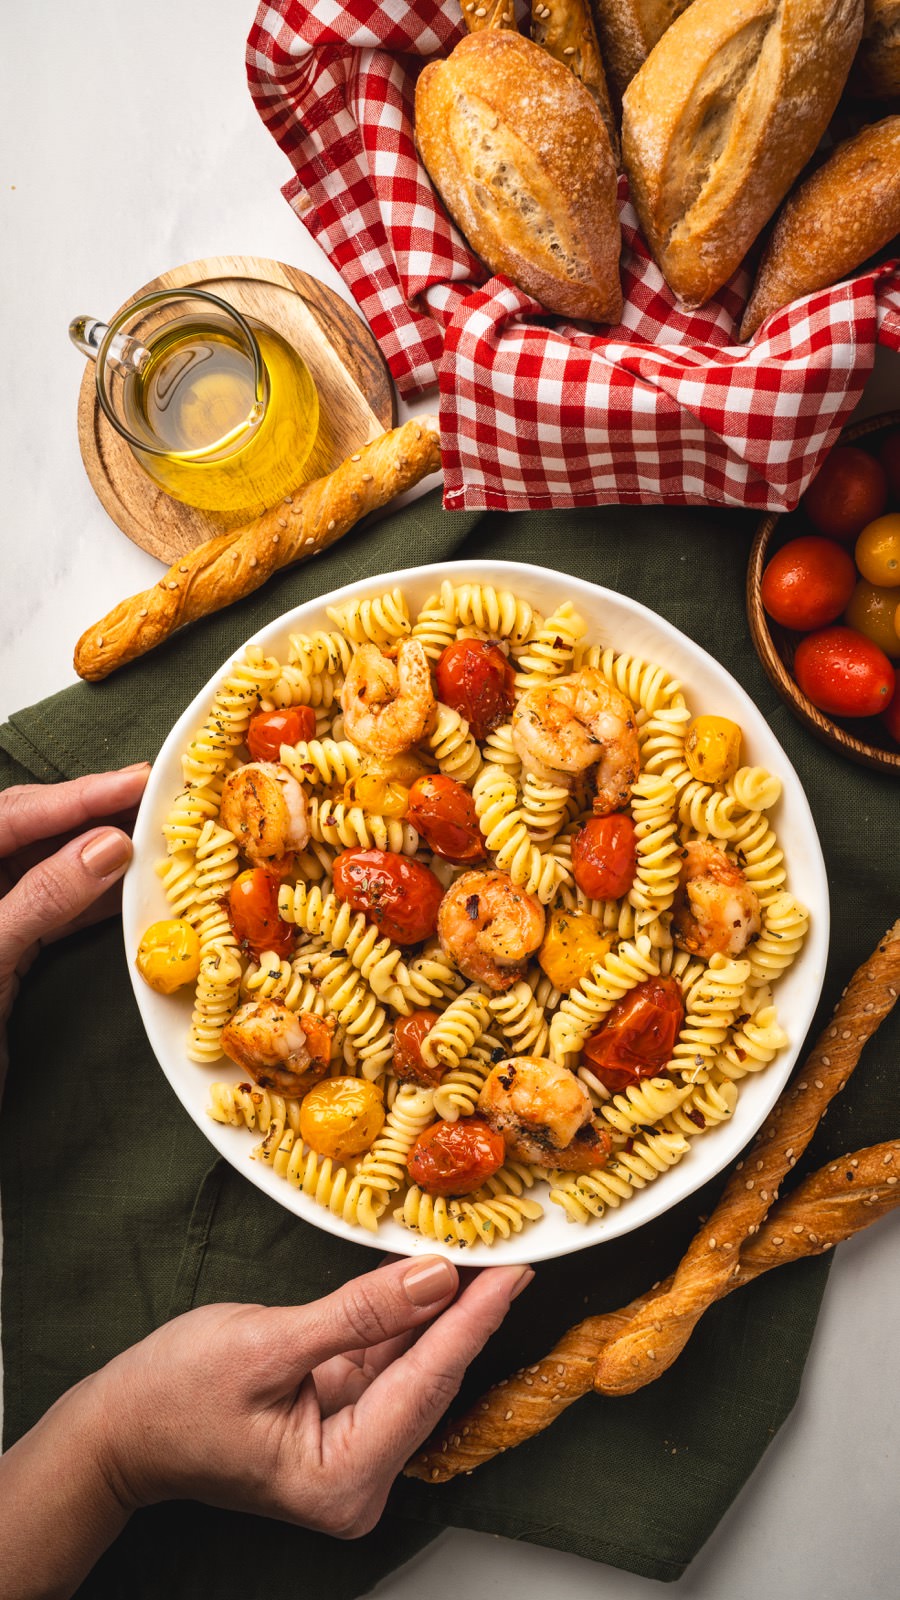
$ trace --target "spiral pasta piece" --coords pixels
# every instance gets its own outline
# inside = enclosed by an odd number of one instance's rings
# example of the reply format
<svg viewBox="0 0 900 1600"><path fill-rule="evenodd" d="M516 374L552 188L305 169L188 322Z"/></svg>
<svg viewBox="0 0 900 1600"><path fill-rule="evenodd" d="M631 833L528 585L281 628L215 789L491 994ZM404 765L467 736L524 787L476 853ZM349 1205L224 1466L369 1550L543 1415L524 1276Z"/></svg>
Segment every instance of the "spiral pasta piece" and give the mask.
<svg viewBox="0 0 900 1600"><path fill-rule="evenodd" d="M393 1212L394 1220L411 1231L449 1246L465 1247L474 1244L480 1235L476 1220L464 1215L459 1200L430 1195L416 1185L411 1185L407 1191L400 1206Z"/></svg>
<svg viewBox="0 0 900 1600"><path fill-rule="evenodd" d="M555 1173L551 1176L550 1200L562 1207L569 1222L584 1224L592 1217L601 1217L608 1208L617 1208L638 1189L642 1189L676 1164L690 1149L689 1142L682 1133L651 1129L625 1147L614 1152L606 1166L585 1174Z"/></svg>
<svg viewBox="0 0 900 1600"><path fill-rule="evenodd" d="M675 810L676 792L673 784L657 774L644 773L635 781L632 793L632 812L635 825L637 864L636 876L627 900L638 911L637 924L639 929L659 919L672 905L678 885L682 861Z"/></svg>
<svg viewBox="0 0 900 1600"><path fill-rule="evenodd" d="M380 935L376 925L367 921L362 912L355 912L347 901L342 901L332 892L323 895L318 885L308 889L302 882L294 886L281 884L278 896L279 915L283 921L294 924L308 934L321 937L336 951L346 955L378 998L389 996L395 1005L398 997L393 993L398 971L403 967L403 952L386 937Z"/></svg>
<svg viewBox="0 0 900 1600"><path fill-rule="evenodd" d="M272 951L261 953L258 963L252 963L244 973L240 988L241 999L247 1001L267 999L275 1001L295 1012L302 1011L325 1015L325 1002L319 991L310 981L302 962L283 959Z"/></svg>
<svg viewBox="0 0 900 1600"><path fill-rule="evenodd" d="M201 833L206 823L218 817L224 774L220 774L203 786L184 789L175 799L163 825L162 831L169 854L176 854L183 850L195 851Z"/></svg>
<svg viewBox="0 0 900 1600"><path fill-rule="evenodd" d="M735 803L735 807L746 812L760 812L770 810L780 798L783 786L780 778L761 766L746 766L739 769L725 787L726 793Z"/></svg>
<svg viewBox="0 0 900 1600"><path fill-rule="evenodd" d="M308 798L308 820L311 838L339 849L358 847L388 850L398 854L414 855L419 847L419 835L412 825L399 819L386 817L366 811L360 806L320 798L314 794Z"/></svg>
<svg viewBox="0 0 900 1600"><path fill-rule="evenodd" d="M489 1002L490 1011L510 1048L509 1055L546 1056L549 1040L549 1028L543 1006L538 1001L530 984L522 979L503 994L492 995Z"/></svg>
<svg viewBox="0 0 900 1600"><path fill-rule="evenodd" d="M734 830L733 816L736 808L734 795L690 777L684 784L678 796L678 818L681 823L699 837L711 837L721 841L732 837Z"/></svg>
<svg viewBox="0 0 900 1600"><path fill-rule="evenodd" d="M734 832L729 843L728 854L733 854L747 881L756 893L762 907L767 906L784 887L786 876L782 852L765 814L757 812L749 814L736 823Z"/></svg>
<svg viewBox="0 0 900 1600"><path fill-rule="evenodd" d="M539 685L550 683L557 677L571 670L576 646L587 630L587 624L570 602L566 601L556 608L541 625L533 630L524 650L519 656L515 687L520 692Z"/></svg>
<svg viewBox="0 0 900 1600"><path fill-rule="evenodd" d="M297 705L306 705L319 712L331 714L335 706L339 706L338 698L342 679L329 672L309 672L301 664L282 664L277 678L261 702L262 709L269 710Z"/></svg>
<svg viewBox="0 0 900 1600"><path fill-rule="evenodd" d="M439 593L427 597L412 626L411 637L421 644L429 661L436 663L444 651L457 637L457 627L454 609L443 604Z"/></svg>
<svg viewBox="0 0 900 1600"><path fill-rule="evenodd" d="M579 1051L590 1034L616 1002L633 987L658 973L658 963L648 938L642 934L632 942L627 940L593 965L590 973L578 982L561 1003L550 1024L550 1051L555 1060Z"/></svg>
<svg viewBox="0 0 900 1600"><path fill-rule="evenodd" d="M540 626L541 616L527 603L508 590L498 590L490 585L473 584L453 585L446 579L441 588L441 604L454 613L457 623L464 625L473 625L489 636L509 640L515 644L523 644L532 637L533 630Z"/></svg>
<svg viewBox="0 0 900 1600"><path fill-rule="evenodd" d="M471 1116L475 1111L482 1086L493 1065L507 1053L495 1036L485 1033L457 1065L445 1072L434 1094L434 1113L444 1121L455 1122L462 1116Z"/></svg>
<svg viewBox="0 0 900 1600"><path fill-rule="evenodd" d="M428 739L428 747L433 753L443 774L463 783L470 783L482 767L482 758L467 721L456 711L438 701L436 726Z"/></svg>
<svg viewBox="0 0 900 1600"><path fill-rule="evenodd" d="M634 706L652 714L678 693L681 685L664 668L623 652L616 652L613 648L595 645L576 649L575 668L587 667L600 671L608 683L626 697Z"/></svg>
<svg viewBox="0 0 900 1600"><path fill-rule="evenodd" d="M411 1009L428 1008L438 999L451 999L465 988L465 980L455 967L443 953L438 941L429 941L423 948L421 954L410 962L401 973L398 967L396 978L396 987L406 1005Z"/></svg>
<svg viewBox="0 0 900 1600"><path fill-rule="evenodd" d="M239 870L239 848L235 835L210 819L204 826L198 841L196 853L196 866L197 870L195 890L198 903L209 901L220 901L227 895L231 885Z"/></svg>
<svg viewBox="0 0 900 1600"><path fill-rule="evenodd" d="M201 959L187 1050L188 1057L195 1062L205 1063L217 1060L222 1054L221 1035L238 1002L242 972L240 960L235 950L223 949L214 945L208 949Z"/></svg>
<svg viewBox="0 0 900 1600"><path fill-rule="evenodd" d="M359 775L365 765L365 758L351 741L327 737L281 747L280 762L301 783L313 786L345 783Z"/></svg>
<svg viewBox="0 0 900 1600"><path fill-rule="evenodd" d="M326 1014L333 1015L344 1032L358 1057L362 1075L371 1081L377 1080L390 1065L393 1058L393 1032L384 1009L348 957L331 952L316 957L310 975L313 983L319 988L326 1005Z"/></svg>
<svg viewBox="0 0 900 1600"><path fill-rule="evenodd" d="M343 677L348 669L353 653L351 644L341 632L335 631L318 630L311 633L293 633L289 635L288 662L310 675L328 674L335 677Z"/></svg>
<svg viewBox="0 0 900 1600"><path fill-rule="evenodd" d="M743 992L750 975L750 962L715 954L704 971L696 980L685 996L686 1016L673 1050L670 1070L683 1072L688 1078L694 1078L696 1069L704 1069L714 1060L740 1010Z"/></svg>
<svg viewBox="0 0 900 1600"><path fill-rule="evenodd" d="M450 1002L446 1009L421 1042L422 1061L431 1069L442 1067L446 1070L456 1068L464 1056L468 1055L488 1026L491 1014L487 998L479 986L473 983Z"/></svg>
<svg viewBox="0 0 900 1600"><path fill-rule="evenodd" d="M210 1104L207 1110L209 1116L217 1122L260 1132L265 1136L277 1128L279 1140L285 1128L289 1126L295 1134L299 1132L300 1101L295 1098L286 1098L248 1083L230 1085L224 1082L215 1082L210 1087Z"/></svg>
<svg viewBox="0 0 900 1600"><path fill-rule="evenodd" d="M339 605L326 608L327 614L351 644L358 645L370 642L382 648L392 644L411 633L411 623L407 601L400 586L374 598L346 601Z"/></svg>
<svg viewBox="0 0 900 1600"><path fill-rule="evenodd" d="M568 789L545 781L528 772L525 776L522 788L521 803L521 814L532 840L536 843L548 843L554 840L567 816L571 797Z"/></svg>
<svg viewBox="0 0 900 1600"><path fill-rule="evenodd" d="M684 754L687 729L692 717L682 696L679 692L667 703L658 706L639 730L641 765L643 771L658 774L676 784L679 776L686 782L691 776Z"/></svg>
<svg viewBox="0 0 900 1600"><path fill-rule="evenodd" d="M209 716L190 742L181 762L185 787L204 787L227 771L235 750L243 743L251 717L277 680L281 668L275 659L265 657L261 648L247 647L243 657L233 663L215 696Z"/></svg>
<svg viewBox="0 0 900 1600"><path fill-rule="evenodd" d="M484 768L475 780L472 791L481 831L488 849L494 856L497 868L507 872L517 886L535 895L544 904L549 903L561 883L570 881L569 870L549 851L543 855L530 838L519 807L516 785L501 768Z"/></svg>
<svg viewBox="0 0 900 1600"><path fill-rule="evenodd" d="M491 730L482 745L482 755L485 766L495 766L504 770L513 781L518 782L522 769L522 763L514 748L511 723L504 723Z"/></svg>
<svg viewBox="0 0 900 1600"><path fill-rule="evenodd" d="M717 1081L727 1079L736 1082L748 1074L762 1070L788 1042L788 1037L777 1021L775 1006L767 1005L737 1024L730 1038L716 1057L714 1070Z"/></svg>
<svg viewBox="0 0 900 1600"><path fill-rule="evenodd" d="M530 1168L518 1163L507 1163L476 1193L458 1201L464 1219L475 1226L477 1236L481 1242L492 1245L498 1237L509 1238L511 1234L521 1232L526 1223L539 1220L543 1215L543 1207L539 1202L525 1194L524 1189L533 1185L536 1180Z"/></svg>
<svg viewBox="0 0 900 1600"><path fill-rule="evenodd" d="M625 1090L606 1099L597 1109L597 1114L617 1133L627 1140L639 1133L642 1127L658 1124L689 1098L693 1091L690 1086L678 1084L667 1078L653 1077L628 1086Z"/></svg>
<svg viewBox="0 0 900 1600"><path fill-rule="evenodd" d="M360 1164L354 1180L354 1192L357 1220L371 1231L375 1231L391 1196L408 1181L407 1157L416 1139L433 1120L434 1091L407 1084L401 1086L380 1133Z"/></svg>
<svg viewBox="0 0 900 1600"><path fill-rule="evenodd" d="M674 1133L679 1132L688 1138L696 1137L698 1133L729 1119L733 1113L737 1102L738 1092L735 1082L713 1075L707 1081L691 1088L688 1096L673 1111L663 1118L660 1125L663 1130Z"/></svg>
<svg viewBox="0 0 900 1600"><path fill-rule="evenodd" d="M195 905L197 869L194 849L185 848L163 858L155 865L155 871L161 879L166 898L175 917L187 918Z"/></svg>
<svg viewBox="0 0 900 1600"><path fill-rule="evenodd" d="M276 1175L346 1222L351 1223L357 1221L352 1174L348 1167L319 1154L304 1144L299 1132L287 1126L280 1132L275 1124L260 1144L251 1153L251 1157L272 1168Z"/></svg>
<svg viewBox="0 0 900 1600"><path fill-rule="evenodd" d="M809 925L809 914L805 906L787 891L775 893L764 906L762 927L759 937L750 950L750 981L753 985L772 983L793 963L803 944Z"/></svg>

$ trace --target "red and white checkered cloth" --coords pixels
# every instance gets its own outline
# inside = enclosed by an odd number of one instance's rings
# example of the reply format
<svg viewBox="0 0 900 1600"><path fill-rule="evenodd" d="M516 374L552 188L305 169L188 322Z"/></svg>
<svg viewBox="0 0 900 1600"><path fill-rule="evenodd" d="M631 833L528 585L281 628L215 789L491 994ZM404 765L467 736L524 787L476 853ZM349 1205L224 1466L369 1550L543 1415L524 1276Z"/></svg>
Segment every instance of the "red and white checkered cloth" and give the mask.
<svg viewBox="0 0 900 1600"><path fill-rule="evenodd" d="M247 43L248 79L258 111L295 168L283 194L351 288L404 395L413 396L439 383L446 507L517 509L630 502L724 503L773 510L791 509L861 396L879 341L900 351L900 262L893 261L773 315L748 347L734 341L750 281L744 269L701 311L687 312L676 303L640 237L624 176L620 181L625 312L618 328L589 331L552 316L502 276L490 278L450 221L416 153L413 136L414 84L424 59L447 54L464 34L459 0L263 0Z"/></svg>

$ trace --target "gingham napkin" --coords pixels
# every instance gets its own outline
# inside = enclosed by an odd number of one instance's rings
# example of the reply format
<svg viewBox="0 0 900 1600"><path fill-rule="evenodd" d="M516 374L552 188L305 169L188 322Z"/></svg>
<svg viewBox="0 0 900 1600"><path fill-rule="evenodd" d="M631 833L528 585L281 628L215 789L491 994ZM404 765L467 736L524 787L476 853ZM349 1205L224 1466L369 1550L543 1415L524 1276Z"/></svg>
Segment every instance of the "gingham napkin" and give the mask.
<svg viewBox="0 0 900 1600"><path fill-rule="evenodd" d="M447 54L464 34L459 0L276 0L262 3L247 44L248 79L257 110L295 168L283 194L346 281L374 332L401 393L411 397L439 384L446 507L520 509L630 502L723 503L777 511L792 508L860 397L880 342L900 351L900 262L894 260L791 305L768 320L748 347L736 344L736 327L751 285L743 268L707 307L690 313L679 307L646 250L623 176L619 182L625 310L620 326L598 331L554 317L502 276L489 278L449 219L416 153L413 136L414 83L424 59Z"/></svg>

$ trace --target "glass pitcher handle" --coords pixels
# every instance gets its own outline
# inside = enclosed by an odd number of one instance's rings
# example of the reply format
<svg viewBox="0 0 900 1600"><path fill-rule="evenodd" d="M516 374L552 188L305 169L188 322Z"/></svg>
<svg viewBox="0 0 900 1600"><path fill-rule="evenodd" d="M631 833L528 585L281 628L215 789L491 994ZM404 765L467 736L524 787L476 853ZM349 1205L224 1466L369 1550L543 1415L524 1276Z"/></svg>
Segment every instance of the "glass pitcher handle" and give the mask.
<svg viewBox="0 0 900 1600"><path fill-rule="evenodd" d="M151 352L137 340L123 333L117 333L109 344L106 358L113 367L123 373L140 373L151 358ZM69 323L69 336L71 341L80 352L92 360L97 360L101 344L108 331L108 325L97 319L86 316L78 316Z"/></svg>

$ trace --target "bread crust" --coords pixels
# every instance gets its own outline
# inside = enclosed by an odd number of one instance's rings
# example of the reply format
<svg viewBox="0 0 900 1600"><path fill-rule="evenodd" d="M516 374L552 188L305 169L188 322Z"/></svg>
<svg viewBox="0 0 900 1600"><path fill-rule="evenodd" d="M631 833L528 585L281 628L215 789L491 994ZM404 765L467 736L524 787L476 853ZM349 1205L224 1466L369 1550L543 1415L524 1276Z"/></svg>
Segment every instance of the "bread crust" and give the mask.
<svg viewBox="0 0 900 1600"><path fill-rule="evenodd" d="M854 64L850 82L851 89L880 97L900 95L900 0L865 0L865 20L862 41Z"/></svg>
<svg viewBox="0 0 900 1600"><path fill-rule="evenodd" d="M422 159L445 205L471 246L494 272L504 273L554 313L591 322L616 323L623 307L619 271L621 240L618 218L615 166L606 129L593 98L575 76L535 44L508 30L487 30L466 36L446 60L429 63L419 76L416 92L416 137Z"/></svg>
<svg viewBox="0 0 900 1600"><path fill-rule="evenodd" d="M839 99L863 29L863 0L699 0L695 0L664 34L628 88L623 99L623 159L631 181L631 192L648 244L673 292L689 307L706 303L727 281L815 149Z"/></svg>
<svg viewBox="0 0 900 1600"><path fill-rule="evenodd" d="M795 190L782 207L758 270L756 281L741 324L740 339L749 340L765 319L787 303L839 282L900 233L900 114L865 128L836 148L824 164Z"/></svg>
<svg viewBox="0 0 900 1600"><path fill-rule="evenodd" d="M260 587L275 570L313 555L341 537L357 520L406 490L440 465L438 418L423 415L377 437L327 475L301 486L293 495L246 526L208 540L176 562L155 586L122 602L80 637L74 655L75 672L88 681L100 681L119 667L154 648L184 624L222 608Z"/></svg>
<svg viewBox="0 0 900 1600"><path fill-rule="evenodd" d="M693 0L594 0L594 13L603 62L616 99L620 102L626 88L662 35L679 15L691 4Z"/></svg>
<svg viewBox="0 0 900 1600"><path fill-rule="evenodd" d="M531 21L531 38L578 78L595 100L605 125L616 165L620 164L621 154L618 130L612 107L596 31L588 0L532 0Z"/></svg>

